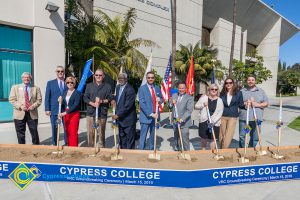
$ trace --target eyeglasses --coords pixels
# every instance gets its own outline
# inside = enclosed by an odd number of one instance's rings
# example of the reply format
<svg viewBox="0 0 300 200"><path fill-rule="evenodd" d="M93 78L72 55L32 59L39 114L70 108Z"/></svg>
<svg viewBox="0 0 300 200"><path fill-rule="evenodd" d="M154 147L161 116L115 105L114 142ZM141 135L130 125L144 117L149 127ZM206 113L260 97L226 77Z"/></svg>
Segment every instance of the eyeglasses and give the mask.
<svg viewBox="0 0 300 200"><path fill-rule="evenodd" d="M74 82L66 82L66 84L74 84Z"/></svg>
<svg viewBox="0 0 300 200"><path fill-rule="evenodd" d="M58 70L58 71L55 72L59 73L64 73L64 71L63 71Z"/></svg>
<svg viewBox="0 0 300 200"><path fill-rule="evenodd" d="M218 89L209 89L212 91L218 91Z"/></svg>
<svg viewBox="0 0 300 200"><path fill-rule="evenodd" d="M232 84L234 83L232 82L225 82L225 85Z"/></svg>
<svg viewBox="0 0 300 200"><path fill-rule="evenodd" d="M147 79L154 79L154 77L147 77Z"/></svg>
<svg viewBox="0 0 300 200"><path fill-rule="evenodd" d="M104 75L100 74L95 74L95 77L102 77Z"/></svg>

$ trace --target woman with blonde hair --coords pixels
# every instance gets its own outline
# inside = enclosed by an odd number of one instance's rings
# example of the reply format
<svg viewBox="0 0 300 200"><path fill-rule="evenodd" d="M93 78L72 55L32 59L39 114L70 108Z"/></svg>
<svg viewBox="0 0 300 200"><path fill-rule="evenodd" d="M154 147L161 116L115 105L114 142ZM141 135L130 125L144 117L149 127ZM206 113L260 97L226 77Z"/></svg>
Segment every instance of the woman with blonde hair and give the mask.
<svg viewBox="0 0 300 200"><path fill-rule="evenodd" d="M67 77L65 81L68 88L68 90L64 92L62 97L63 99L62 105L62 109L61 118L62 116L64 120L65 132L66 130L68 145L71 146L78 146L78 132L80 116L80 102L81 96L80 92L75 89L76 84L76 80L74 77L70 76L71 77Z"/></svg>
<svg viewBox="0 0 300 200"><path fill-rule="evenodd" d="M207 109L205 108L208 108L209 113L211 117L212 122L214 131L216 138L219 138L219 132L220 128L221 120L220 121L223 112L223 108L224 108L222 99L218 97L219 89L219 87L215 84L211 84L208 89L208 95L203 95L198 101L195 106L195 110L196 109L200 110L199 115L200 116L199 123L199 127L198 131L200 138L202 150L206 149L207 142L210 142L210 147L211 149L215 149L216 145L213 139L213 137L208 125L209 123Z"/></svg>

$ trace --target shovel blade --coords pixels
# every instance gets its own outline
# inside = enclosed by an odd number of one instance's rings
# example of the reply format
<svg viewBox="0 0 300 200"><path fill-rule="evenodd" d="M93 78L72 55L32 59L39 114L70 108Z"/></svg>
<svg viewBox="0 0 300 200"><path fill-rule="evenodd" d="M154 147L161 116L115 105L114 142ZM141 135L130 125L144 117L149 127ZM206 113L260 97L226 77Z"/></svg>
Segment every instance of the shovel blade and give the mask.
<svg viewBox="0 0 300 200"><path fill-rule="evenodd" d="M284 156L276 153L274 154L272 154L272 158L279 160L279 159L283 159L284 157Z"/></svg>
<svg viewBox="0 0 300 200"><path fill-rule="evenodd" d="M184 153L180 153L179 155L178 153L178 159L183 160L187 160L191 161L191 156L188 154Z"/></svg>
<svg viewBox="0 0 300 200"><path fill-rule="evenodd" d="M123 158L123 157L117 154L112 154L111 157L112 162L113 161L122 160Z"/></svg>
<svg viewBox="0 0 300 200"><path fill-rule="evenodd" d="M239 162L244 163L249 163L249 159L245 157L242 157L238 159Z"/></svg>
<svg viewBox="0 0 300 200"><path fill-rule="evenodd" d="M262 156L267 155L267 152L264 150L260 150L262 151L257 151L257 155Z"/></svg>
<svg viewBox="0 0 300 200"><path fill-rule="evenodd" d="M160 158L160 154L153 152L155 153L152 153L148 155L148 159L153 160L158 160L159 162Z"/></svg>
<svg viewBox="0 0 300 200"><path fill-rule="evenodd" d="M224 156L220 155L218 155L218 154L214 156L214 159L218 161L223 161L224 160Z"/></svg>

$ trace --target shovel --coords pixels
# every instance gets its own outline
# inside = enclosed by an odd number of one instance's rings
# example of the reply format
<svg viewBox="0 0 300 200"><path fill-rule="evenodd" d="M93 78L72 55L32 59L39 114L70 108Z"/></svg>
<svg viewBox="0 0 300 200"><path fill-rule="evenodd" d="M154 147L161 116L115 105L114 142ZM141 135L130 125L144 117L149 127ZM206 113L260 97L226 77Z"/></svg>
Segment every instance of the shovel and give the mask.
<svg viewBox="0 0 300 200"><path fill-rule="evenodd" d="M56 151L52 152L52 154L58 154L56 155L63 154L63 152L62 147L60 151L59 142L60 130L60 126L62 122L61 115L60 117L61 112L62 102L62 98L61 96L58 98L59 106L58 118L56 122L57 126L57 147Z"/></svg>
<svg viewBox="0 0 300 200"><path fill-rule="evenodd" d="M155 123L154 138L154 150L152 154L151 152L148 156L149 161L150 160L154 160L159 161L160 159L160 154L157 153L156 145L157 129L157 118L155 118ZM158 115L158 102L156 102L156 112Z"/></svg>
<svg viewBox="0 0 300 200"><path fill-rule="evenodd" d="M214 130L210 114L208 108L208 106L206 106L207 116L208 114L209 123L211 127L209 127L212 133L213 137L216 147L216 155L214 157L215 160L219 161L224 160L224 156L223 156L219 154L219 150L216 139Z"/></svg>
<svg viewBox="0 0 300 200"><path fill-rule="evenodd" d="M276 128L278 131L278 142L277 149L276 153L274 153L273 152L272 157L278 160L279 159L281 159L285 157L282 155L280 155L279 146L280 148L281 136L281 129L283 124L282 117L282 104L281 93L280 95L280 108L279 117L279 121L276 122Z"/></svg>
<svg viewBox="0 0 300 200"><path fill-rule="evenodd" d="M260 156L267 155L267 152L264 150L262 150L261 139L260 129L259 126L257 117L255 109L255 107L251 107L253 108L254 121L255 121L258 137L259 143L259 151L257 151L257 154Z"/></svg>
<svg viewBox="0 0 300 200"><path fill-rule="evenodd" d="M117 145L117 140L116 133L117 125L116 120L113 120L112 125L114 136L114 141L115 147L114 145L115 151L111 156L111 160L114 161L121 160L124 158L118 154L120 154L120 147L121 146ZM115 107L113 107L113 115L115 115Z"/></svg>
<svg viewBox="0 0 300 200"><path fill-rule="evenodd" d="M245 137L244 152L244 156L243 156L238 159L240 161L238 162L244 163L248 163L249 161L248 157L247 159L246 157L247 153L248 141L247 142L248 138L248 134L250 134L251 128L249 125L249 103L247 106L247 114L246 127L244 129L245 133Z"/></svg>
<svg viewBox="0 0 300 200"><path fill-rule="evenodd" d="M91 157L96 157L96 156L99 151L98 145L97 142L97 135L99 127L98 118L98 110L99 106L98 106L94 109L96 109L95 112L95 120L93 125L94 131L94 154L88 155ZM100 102L100 101L99 97L96 97L95 102L98 102L96 103Z"/></svg>
<svg viewBox="0 0 300 200"><path fill-rule="evenodd" d="M188 160L190 161L191 160L191 156L190 155L185 153L183 143L182 133L181 131L180 118L178 116L178 112L176 104L174 104L175 116L176 121L178 129L180 140L181 147L180 154L178 156L179 159Z"/></svg>

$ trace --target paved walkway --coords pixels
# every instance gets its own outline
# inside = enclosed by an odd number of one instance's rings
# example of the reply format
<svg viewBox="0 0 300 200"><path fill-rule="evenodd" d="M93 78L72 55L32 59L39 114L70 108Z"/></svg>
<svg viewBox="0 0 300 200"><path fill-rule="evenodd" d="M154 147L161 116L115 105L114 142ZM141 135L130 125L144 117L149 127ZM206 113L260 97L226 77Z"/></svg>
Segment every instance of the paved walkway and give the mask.
<svg viewBox="0 0 300 200"><path fill-rule="evenodd" d="M300 194L300 181L286 181L265 183L228 186L194 189L154 188L156 187L103 185L72 183L44 183L34 182L24 191L19 191L10 180L0 180L1 187L6 189L0 192L0 199L16 199L18 198L27 199L94 199L105 198L106 200L113 199L140 199L143 193L143 199L198 199L202 198L211 199L258 199L270 199L274 200L279 199L296 199ZM270 100L271 106L265 110L264 120L262 132L263 145L270 146L277 144L277 133L275 127L275 121L278 120L279 105L278 98ZM284 99L283 117L285 125L289 123L298 116L300 116L300 97L289 97ZM158 145L160 150L172 150L174 145L173 130L161 128L158 131ZM17 142L16 134L12 123L0 124L0 143L4 144L15 143ZM282 145L299 145L300 141L300 133L285 126L282 131ZM51 142L50 124L39 124L39 133L42 144L49 145ZM197 130L190 129L190 134L191 148L196 150L200 149L200 142ZM80 146L86 146L86 130L85 119L80 120L79 138ZM107 148L113 147L113 133L109 122L107 126L106 136ZM236 131L231 147L237 147L238 143L238 132ZM28 132L26 134L26 142L30 143L31 138ZM163 118L167 118L167 114L163 114ZM193 116L198 115L194 112Z"/></svg>

